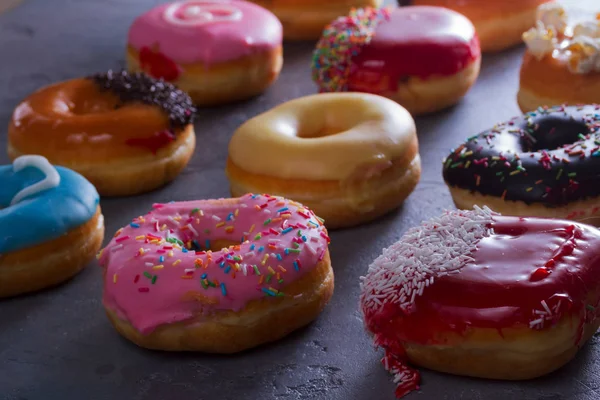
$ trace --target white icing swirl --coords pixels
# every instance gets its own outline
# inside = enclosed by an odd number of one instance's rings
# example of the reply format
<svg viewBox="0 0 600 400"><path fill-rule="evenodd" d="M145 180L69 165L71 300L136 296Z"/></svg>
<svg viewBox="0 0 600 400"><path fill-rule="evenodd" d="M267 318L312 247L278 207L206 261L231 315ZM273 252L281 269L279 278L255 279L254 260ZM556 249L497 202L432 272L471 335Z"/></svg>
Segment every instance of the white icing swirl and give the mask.
<svg viewBox="0 0 600 400"><path fill-rule="evenodd" d="M569 56L567 66L572 73L579 74L586 74L592 72L600 72L600 40L585 36L576 36L571 42L566 49L569 53Z"/></svg>
<svg viewBox="0 0 600 400"><path fill-rule="evenodd" d="M543 24L547 28L551 27L555 29L557 33L562 34L565 30L567 26L567 21L568 17L566 12L564 8L560 5L556 3L546 3L539 6L537 10L537 20Z"/></svg>
<svg viewBox="0 0 600 400"><path fill-rule="evenodd" d="M600 38L600 21L584 21L575 25L573 29L573 37L588 37L596 39L596 38Z"/></svg>
<svg viewBox="0 0 600 400"><path fill-rule="evenodd" d="M547 55L552 54L559 59L564 60L569 71L575 74L586 74L594 72L600 72L600 21L596 19L579 22L573 26L568 26L568 18L565 9L557 3L546 3L537 8L537 21L536 26L523 34L523 39L527 46L530 53L540 61Z"/></svg>
<svg viewBox="0 0 600 400"><path fill-rule="evenodd" d="M542 22L538 21L536 26L523 34L523 39L527 46L530 53L540 60L550 53L551 55L557 45L556 31L552 27L546 28Z"/></svg>
<svg viewBox="0 0 600 400"><path fill-rule="evenodd" d="M60 184L60 176L55 168L50 164L46 158L38 155L25 155L14 160L13 165L13 170L16 172L20 171L28 167L33 167L38 169L45 175L44 179L30 186L24 188L13 197L10 204L12 206L18 203L27 197L46 190L56 187Z"/></svg>
<svg viewBox="0 0 600 400"><path fill-rule="evenodd" d="M243 15L240 9L228 3L229 1L207 0L205 1L185 1L175 2L165 9L164 14L164 19L168 22L174 25L192 27L210 23L240 21Z"/></svg>

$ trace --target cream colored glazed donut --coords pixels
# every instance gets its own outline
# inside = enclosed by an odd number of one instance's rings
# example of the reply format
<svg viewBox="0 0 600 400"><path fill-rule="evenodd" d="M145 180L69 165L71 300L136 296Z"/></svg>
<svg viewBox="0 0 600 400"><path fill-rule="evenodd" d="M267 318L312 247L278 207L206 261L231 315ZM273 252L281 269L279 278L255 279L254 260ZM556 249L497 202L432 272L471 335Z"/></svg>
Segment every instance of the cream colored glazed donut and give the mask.
<svg viewBox="0 0 600 400"><path fill-rule="evenodd" d="M240 198L178 202L154 205L152 211L135 219L119 231L99 256L104 272L104 289L103 302L110 320L120 333L140 346L153 349L218 353L233 353L276 340L309 323L317 317L329 300L334 290L334 277L329 256L327 231L311 210L296 202L273 196L248 194Z"/></svg>
<svg viewBox="0 0 600 400"><path fill-rule="evenodd" d="M229 145L229 153L226 170L233 195L238 196L250 192L264 192L276 194L302 202L325 220L328 228L347 227L374 219L399 206L415 187L420 177L421 168L415 124L409 113L395 102L380 96L361 93L331 93L308 96L290 101L244 123L234 134Z"/></svg>

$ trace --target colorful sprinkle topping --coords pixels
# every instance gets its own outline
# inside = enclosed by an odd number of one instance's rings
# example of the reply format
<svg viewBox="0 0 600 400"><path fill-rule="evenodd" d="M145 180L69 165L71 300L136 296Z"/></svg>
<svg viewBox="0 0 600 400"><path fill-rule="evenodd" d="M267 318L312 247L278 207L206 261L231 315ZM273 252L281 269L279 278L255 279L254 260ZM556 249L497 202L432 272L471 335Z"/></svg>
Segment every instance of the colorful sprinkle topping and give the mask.
<svg viewBox="0 0 600 400"><path fill-rule="evenodd" d="M389 18L391 8L376 9L368 7L359 9L353 9L348 16L340 17L327 26L313 53L312 66L313 79L319 87L321 92L338 92L347 90L347 85L352 66L352 58L359 54L362 48L370 42L380 21Z"/></svg>
<svg viewBox="0 0 600 400"><path fill-rule="evenodd" d="M301 204L270 195L245 195L232 204L223 204L217 201L197 201L154 205L153 210L145 216L136 218L128 225L119 231L100 255L100 263L107 271L111 288L105 292L105 301L111 309L125 311L129 320L141 333L149 333L160 324L192 318L200 312L216 312L222 310L241 310L248 301L262 297L276 297L297 296L302 293L286 293L286 287L314 268L326 253L329 239L322 223L311 211ZM288 218L281 218L276 215L289 212ZM239 238L242 233L245 239L241 242Z"/></svg>

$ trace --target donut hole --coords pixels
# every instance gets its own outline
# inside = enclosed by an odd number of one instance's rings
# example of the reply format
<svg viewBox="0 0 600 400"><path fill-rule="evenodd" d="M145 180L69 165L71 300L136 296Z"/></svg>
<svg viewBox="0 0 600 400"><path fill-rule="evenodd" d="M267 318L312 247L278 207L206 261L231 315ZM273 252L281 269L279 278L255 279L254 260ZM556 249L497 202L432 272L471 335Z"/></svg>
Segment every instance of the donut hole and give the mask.
<svg viewBox="0 0 600 400"><path fill-rule="evenodd" d="M296 135L300 138L321 138L338 134L346 130L340 127L326 125L321 127L317 130L299 130L298 135Z"/></svg>
<svg viewBox="0 0 600 400"><path fill-rule="evenodd" d="M521 145L523 149L529 152L535 152L543 150L552 150L561 148L565 146L581 140L581 135L586 135L590 133L589 129L585 122L572 119L567 116L542 116L536 120L530 121L528 125L522 128L531 135L521 135Z"/></svg>
<svg viewBox="0 0 600 400"><path fill-rule="evenodd" d="M209 251L216 252L220 251L225 248L228 249L241 243L225 239L218 239L210 240L207 242L206 238L199 237L197 238L184 238L187 240L181 239L184 247L190 251Z"/></svg>
<svg viewBox="0 0 600 400"><path fill-rule="evenodd" d="M317 104L300 111L297 120L297 125L295 134L298 138L311 139L322 138L341 134L377 117L372 115L366 107L365 101L351 97L339 99L335 102L327 101L323 101L323 104Z"/></svg>

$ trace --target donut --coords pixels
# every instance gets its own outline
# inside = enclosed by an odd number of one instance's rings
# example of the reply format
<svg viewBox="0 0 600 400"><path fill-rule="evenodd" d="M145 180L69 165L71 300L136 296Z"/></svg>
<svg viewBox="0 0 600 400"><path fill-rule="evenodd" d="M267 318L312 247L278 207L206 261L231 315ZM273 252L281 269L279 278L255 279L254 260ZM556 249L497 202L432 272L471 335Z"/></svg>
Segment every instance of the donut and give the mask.
<svg viewBox="0 0 600 400"><path fill-rule="evenodd" d="M547 217L580 220L600 216L600 180L597 172L600 168L600 105L578 106L559 106L541 109L510 120L469 138L446 157L443 166L443 177L458 208L469 209L476 205L486 205L498 212L509 215Z"/></svg>
<svg viewBox="0 0 600 400"><path fill-rule="evenodd" d="M195 149L195 135L192 123L196 111L189 97L171 84L151 78L141 73L131 74L125 71L117 72L110 71L90 77L74 79L44 87L23 100L14 111L8 129L8 154L11 159L27 154L37 154L46 157L51 163L61 165L77 171L90 181L102 196L119 196L143 193L161 186L174 179L187 164Z"/></svg>
<svg viewBox="0 0 600 400"><path fill-rule="evenodd" d="M12 165L0 166L0 297L14 296L39 290L59 284L73 277L89 263L102 245L104 233L104 222L99 203L99 196L93 185L80 175L70 169L52 166L46 158L36 155L28 155L17 158Z"/></svg>
<svg viewBox="0 0 600 400"><path fill-rule="evenodd" d="M396 394L400 397L419 387L420 377L414 365L453 374L492 379L521 380L542 376L560 368L574 358L578 350L594 335L600 324L600 231L588 225L562 220L502 216L485 207L469 211L457 210L448 212L408 231L399 241L388 248L371 264L361 283L360 305L368 332L372 333L376 345L385 349L383 363L398 385Z"/></svg>
<svg viewBox="0 0 600 400"><path fill-rule="evenodd" d="M523 112L533 111L539 107L566 104L591 104L600 103L600 20L588 14L577 23L567 16L567 12L559 5L551 3L538 8L537 26L522 34L528 50L524 54L520 72L520 84L517 96L518 105Z"/></svg>
<svg viewBox="0 0 600 400"><path fill-rule="evenodd" d="M409 113L395 102L380 96L361 93L329 93L308 96L287 102L247 121L235 131L230 143L226 169L232 195L239 196L249 192L266 192L293 199L307 205L320 217L325 219L328 229L348 227L372 220L398 207L414 189L420 178L421 168L415 124Z"/></svg>
<svg viewBox="0 0 600 400"><path fill-rule="evenodd" d="M481 44L481 51L486 52L498 52L522 43L522 33L535 25L537 7L542 4L553 3L553 0L429 0L413 0L412 5L440 6L451 9L464 15L473 22Z"/></svg>
<svg viewBox="0 0 600 400"><path fill-rule="evenodd" d="M282 26L278 19L269 11L249 2L238 0L193 0L173 2L156 7L135 19L129 30L126 57L128 68L132 71L143 71L153 76L171 82L188 93L196 104L208 106L243 100L260 94L278 78L283 63L282 50Z"/></svg>
<svg viewBox="0 0 600 400"><path fill-rule="evenodd" d="M104 273L103 303L110 320L118 332L141 347L174 351L198 351L212 353L234 353L279 339L314 320L327 304L333 292L334 278L329 256L327 231L314 213L299 203L274 196L248 194L240 198L178 202L153 205L152 211L119 230L98 257Z"/></svg>
<svg viewBox="0 0 600 400"><path fill-rule="evenodd" d="M347 16L338 18L326 28L313 54L312 69L313 79L321 92L365 92L385 96L399 103L414 115L435 112L457 103L467 92L478 77L481 59L478 39L472 24L467 18L453 11L439 7L413 7L377 9L369 8L354 10Z"/></svg>
<svg viewBox="0 0 600 400"><path fill-rule="evenodd" d="M321 35L325 26L335 19L350 12L352 8L369 7L379 8L382 4L384 0L329 0L325 2L320 0L251 0L254 2L272 11L279 19L283 25L283 32L285 40L317 40Z"/></svg>

